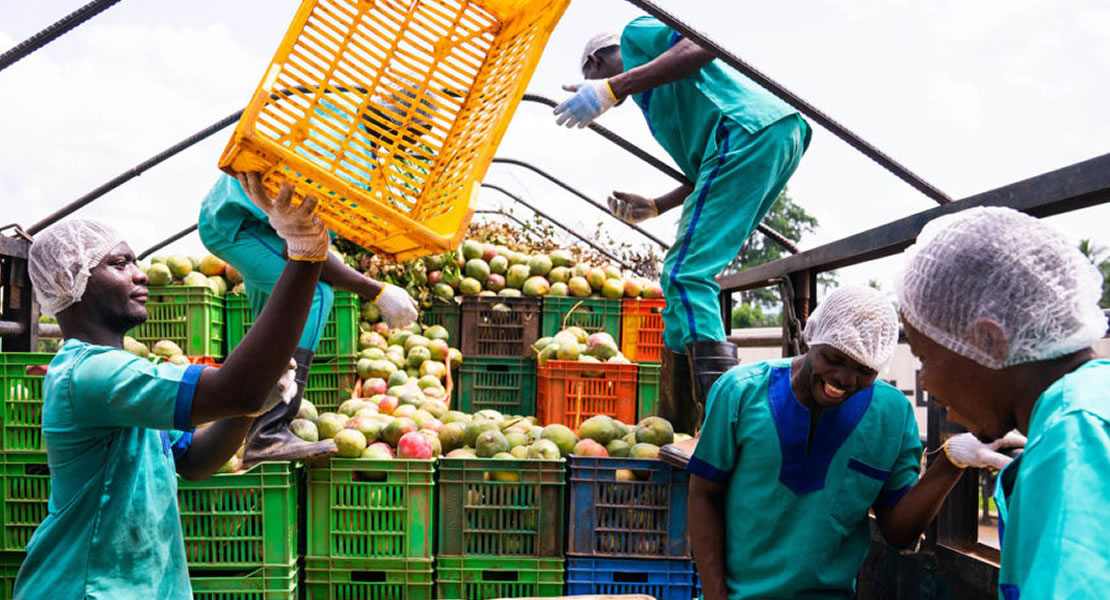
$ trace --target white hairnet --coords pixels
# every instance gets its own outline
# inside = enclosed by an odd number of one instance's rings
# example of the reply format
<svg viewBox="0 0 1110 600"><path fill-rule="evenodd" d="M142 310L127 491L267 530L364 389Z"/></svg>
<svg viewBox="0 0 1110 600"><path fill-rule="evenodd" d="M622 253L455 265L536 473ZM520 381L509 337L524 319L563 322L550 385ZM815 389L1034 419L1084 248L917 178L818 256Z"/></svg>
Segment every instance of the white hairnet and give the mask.
<svg viewBox="0 0 1110 600"><path fill-rule="evenodd" d="M804 333L807 344L811 346L821 344L832 346L859 363L880 372L892 357L897 345L899 324L897 314L891 302L878 290L863 286L846 286L834 290L820 303L807 322Z"/></svg>
<svg viewBox="0 0 1110 600"><path fill-rule="evenodd" d="M585 66L589 57L599 50L612 46L619 46L620 42L620 35L613 32L603 32L594 36L587 42L580 59L580 68Z"/></svg>
<svg viewBox="0 0 1110 600"><path fill-rule="evenodd" d="M992 369L1062 356L1089 347L1107 331L1107 321L1099 306L1102 278L1096 267L1066 238L1034 217L1004 207L970 209L930 221L922 230L915 245L907 249L904 272L896 286L903 318L913 327L943 347ZM983 320L996 322L1005 334L1007 356L1000 358L988 350L982 335L974 335L973 325Z"/></svg>
<svg viewBox="0 0 1110 600"><path fill-rule="evenodd" d="M123 241L115 231L100 223L88 220L70 219L51 226L36 236L29 252L28 269L41 312L49 318L81 300L85 291L91 268L97 266L104 256Z"/></svg>

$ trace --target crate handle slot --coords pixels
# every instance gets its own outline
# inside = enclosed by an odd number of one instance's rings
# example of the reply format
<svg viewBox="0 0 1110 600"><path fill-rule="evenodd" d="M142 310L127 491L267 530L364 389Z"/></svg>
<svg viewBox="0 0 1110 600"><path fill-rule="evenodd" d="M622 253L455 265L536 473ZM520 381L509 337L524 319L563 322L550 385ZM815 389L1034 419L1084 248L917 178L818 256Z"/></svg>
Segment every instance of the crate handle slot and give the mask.
<svg viewBox="0 0 1110 600"><path fill-rule="evenodd" d="M649 573L622 572L613 572L613 583L649 583Z"/></svg>
<svg viewBox="0 0 1110 600"><path fill-rule="evenodd" d="M382 571L351 571L351 582L368 583L383 583L387 581L386 572Z"/></svg>
<svg viewBox="0 0 1110 600"><path fill-rule="evenodd" d="M491 582L495 581L500 582L517 582L519 578L518 572L514 571L490 570L482 570L482 581Z"/></svg>

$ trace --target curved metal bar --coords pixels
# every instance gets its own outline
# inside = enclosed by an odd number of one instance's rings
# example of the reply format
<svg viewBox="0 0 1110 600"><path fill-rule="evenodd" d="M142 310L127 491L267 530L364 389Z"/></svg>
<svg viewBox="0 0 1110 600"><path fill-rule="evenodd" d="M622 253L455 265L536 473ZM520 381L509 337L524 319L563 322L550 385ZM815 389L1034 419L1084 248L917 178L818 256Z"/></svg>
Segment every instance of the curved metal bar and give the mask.
<svg viewBox="0 0 1110 600"><path fill-rule="evenodd" d="M481 183L481 187L495 190L505 195L528 208L537 214L558 226L600 253L614 261L619 263L625 268L633 271L642 276L640 272L626 262L611 253L590 240L578 234L571 229L535 207L535 206L516 195L495 184Z"/></svg>
<svg viewBox="0 0 1110 600"><path fill-rule="evenodd" d="M238 121L243 111L239 110L215 123L123 173L85 195L70 203L26 229L32 236L45 228L88 204L126 182L142 174L143 172L203 140L220 130Z"/></svg>
<svg viewBox="0 0 1110 600"><path fill-rule="evenodd" d="M739 71L804 114L911 186L940 204L952 203L952 198L911 171L809 103L737 57L710 39L662 9L650 0L626 0L631 4L652 15L683 36L697 44L721 60Z"/></svg>
<svg viewBox="0 0 1110 600"><path fill-rule="evenodd" d="M121 0L94 0L84 6L42 30L0 55L0 72L80 25L95 16L119 2Z"/></svg>
<svg viewBox="0 0 1110 600"><path fill-rule="evenodd" d="M693 183L680 172L646 151L608 129L596 123L589 123L588 128L628 152L644 161L659 171L681 184L691 184ZM792 254L797 254L799 250L795 243L780 232L761 222L757 226L758 231ZM525 94L521 100L542 104L553 108L557 105L556 101L537 94Z"/></svg>
<svg viewBox="0 0 1110 600"><path fill-rule="evenodd" d="M156 251L182 238L198 229L198 224L194 224L150 247L138 255L137 259L142 260Z"/></svg>
<svg viewBox="0 0 1110 600"><path fill-rule="evenodd" d="M522 167L538 174L589 203L603 212L608 216L611 216L608 207L592 199L581 192L555 177L540 169L526 162L515 159L495 157L491 161L495 163L508 164ZM625 222L618 219L616 220L650 239L665 250L669 249L671 245L665 242L637 225Z"/></svg>

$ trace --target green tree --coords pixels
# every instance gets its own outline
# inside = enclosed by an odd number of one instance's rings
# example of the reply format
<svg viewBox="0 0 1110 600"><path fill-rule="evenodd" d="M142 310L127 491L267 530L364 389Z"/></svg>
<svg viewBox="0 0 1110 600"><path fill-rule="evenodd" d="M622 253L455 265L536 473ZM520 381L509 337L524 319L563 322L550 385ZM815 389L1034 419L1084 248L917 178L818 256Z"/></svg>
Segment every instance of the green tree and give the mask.
<svg viewBox="0 0 1110 600"><path fill-rule="evenodd" d="M1103 277L1102 288L1102 297L1100 303L1101 308L1110 308L1110 251L1107 247L1098 244L1089 239L1082 239L1079 243L1079 250L1086 257L1097 267Z"/></svg>
<svg viewBox="0 0 1110 600"><path fill-rule="evenodd" d="M743 303L733 309L731 317L731 324L734 329L738 329L762 327L775 327L781 325L781 312L771 313L767 314L758 306L746 303Z"/></svg>
<svg viewBox="0 0 1110 600"><path fill-rule="evenodd" d="M795 243L799 242L803 235L815 231L819 221L788 196L788 190L784 189L773 206L762 221ZM787 255L787 251L773 241L757 233L748 237L737 255L725 269L723 273L731 273L779 259ZM761 288L740 293L741 304L748 304L769 310L781 305L777 288ZM836 284L835 271L819 275L819 283L825 287ZM779 316L775 315L776 323Z"/></svg>

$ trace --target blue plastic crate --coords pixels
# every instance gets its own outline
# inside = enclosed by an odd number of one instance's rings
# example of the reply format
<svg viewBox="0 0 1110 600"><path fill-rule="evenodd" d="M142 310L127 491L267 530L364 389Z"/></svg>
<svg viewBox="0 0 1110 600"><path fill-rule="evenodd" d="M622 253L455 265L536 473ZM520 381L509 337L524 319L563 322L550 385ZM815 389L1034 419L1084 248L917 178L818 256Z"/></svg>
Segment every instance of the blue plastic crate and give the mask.
<svg viewBox="0 0 1110 600"><path fill-rule="evenodd" d="M567 558L567 594L572 596L579 595L621 595L642 594L651 596L659 600L688 600L697 597L694 562L690 560L591 559L587 558Z"/></svg>
<svg viewBox="0 0 1110 600"><path fill-rule="evenodd" d="M575 525L568 529L567 555L580 557L615 558L692 559L686 522L689 474L656 459L571 456L568 462L569 503L570 509L568 522ZM621 479L629 473L633 476L631 480Z"/></svg>

